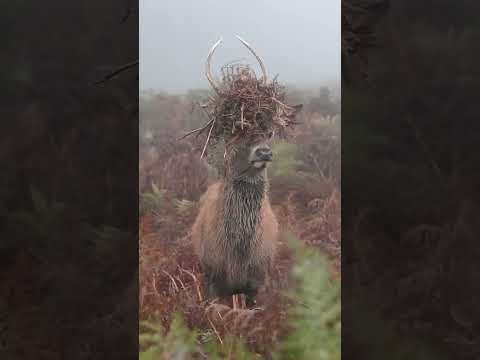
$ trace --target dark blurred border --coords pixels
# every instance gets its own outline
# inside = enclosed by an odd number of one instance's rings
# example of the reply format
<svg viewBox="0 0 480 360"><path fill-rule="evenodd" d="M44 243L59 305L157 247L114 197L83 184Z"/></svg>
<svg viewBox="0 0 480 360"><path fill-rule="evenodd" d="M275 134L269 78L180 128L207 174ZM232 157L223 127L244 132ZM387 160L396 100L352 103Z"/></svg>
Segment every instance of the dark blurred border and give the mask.
<svg viewBox="0 0 480 360"><path fill-rule="evenodd" d="M0 27L2 49L0 59L1 114L0 131L0 308L0 359L135 359L138 355L138 80L138 1L74 1L50 0L40 2L11 1L2 3Z"/></svg>
<svg viewBox="0 0 480 360"><path fill-rule="evenodd" d="M478 238L480 227L480 153L478 149L480 134L477 99L480 79L478 72L478 57L480 50L479 3L474 1L428 0L424 1L342 0L342 221L342 354L344 359L478 359L480 355L480 283Z"/></svg>

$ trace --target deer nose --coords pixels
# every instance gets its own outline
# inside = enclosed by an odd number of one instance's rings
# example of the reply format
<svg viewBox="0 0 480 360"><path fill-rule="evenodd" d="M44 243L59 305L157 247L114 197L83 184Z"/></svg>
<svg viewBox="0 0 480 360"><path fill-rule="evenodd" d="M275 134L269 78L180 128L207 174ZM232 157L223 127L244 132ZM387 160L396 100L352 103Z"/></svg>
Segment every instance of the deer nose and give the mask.
<svg viewBox="0 0 480 360"><path fill-rule="evenodd" d="M255 154L256 158L260 161L272 161L273 154L271 149L267 147L262 147L255 150Z"/></svg>

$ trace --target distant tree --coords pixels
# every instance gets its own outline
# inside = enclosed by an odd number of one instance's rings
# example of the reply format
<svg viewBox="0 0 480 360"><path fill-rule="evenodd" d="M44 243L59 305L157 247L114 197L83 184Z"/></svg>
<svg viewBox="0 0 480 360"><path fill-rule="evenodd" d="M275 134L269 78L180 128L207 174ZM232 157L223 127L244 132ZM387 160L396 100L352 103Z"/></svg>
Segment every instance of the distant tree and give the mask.
<svg viewBox="0 0 480 360"><path fill-rule="evenodd" d="M337 105L332 100L330 89L327 87L321 87L319 92L319 96L312 99L310 105L311 110L320 114L323 116L333 116L338 114L339 110Z"/></svg>

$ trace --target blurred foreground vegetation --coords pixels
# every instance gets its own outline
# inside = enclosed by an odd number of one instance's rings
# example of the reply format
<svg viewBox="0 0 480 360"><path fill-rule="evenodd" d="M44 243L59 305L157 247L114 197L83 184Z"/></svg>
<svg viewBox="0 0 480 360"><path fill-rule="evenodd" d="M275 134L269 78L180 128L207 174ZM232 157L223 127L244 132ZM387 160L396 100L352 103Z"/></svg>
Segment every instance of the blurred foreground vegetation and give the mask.
<svg viewBox="0 0 480 360"><path fill-rule="evenodd" d="M289 316L293 330L284 340L277 344L273 354L273 359L284 360L290 359L319 360L339 360L341 356L341 320L340 281L331 278L327 264L327 260L316 252L309 250L297 241L292 240L291 245L295 247L297 263L293 269L293 276L296 281L295 288L288 291L288 295L296 304L290 309ZM203 334L197 330L192 330L187 327L181 315L177 314L174 318L168 331L160 325L147 322L141 323L140 344L141 349L140 360L167 359L185 360L198 358L221 359L252 359L261 358L261 355L249 351L243 343L242 339L231 337L224 340L220 343L209 340L205 343L202 339L208 338L208 334Z"/></svg>

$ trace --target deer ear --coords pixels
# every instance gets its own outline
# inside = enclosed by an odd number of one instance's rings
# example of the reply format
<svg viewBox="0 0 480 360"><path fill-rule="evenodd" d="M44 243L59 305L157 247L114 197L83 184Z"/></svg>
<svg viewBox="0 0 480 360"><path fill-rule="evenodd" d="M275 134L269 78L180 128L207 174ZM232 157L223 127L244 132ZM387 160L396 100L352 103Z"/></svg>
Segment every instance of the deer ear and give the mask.
<svg viewBox="0 0 480 360"><path fill-rule="evenodd" d="M295 115L299 113L303 108L303 104L298 104L291 107L294 109L294 113Z"/></svg>

